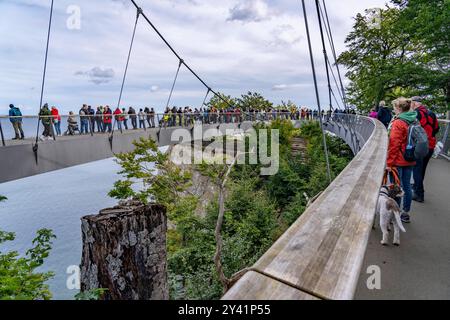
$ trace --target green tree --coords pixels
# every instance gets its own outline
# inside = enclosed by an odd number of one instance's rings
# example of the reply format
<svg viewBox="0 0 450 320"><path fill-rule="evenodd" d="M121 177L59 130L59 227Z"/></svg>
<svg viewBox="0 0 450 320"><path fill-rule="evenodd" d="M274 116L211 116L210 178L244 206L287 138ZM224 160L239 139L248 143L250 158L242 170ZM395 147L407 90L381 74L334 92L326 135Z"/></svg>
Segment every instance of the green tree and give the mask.
<svg viewBox="0 0 450 320"><path fill-rule="evenodd" d="M261 94L254 92L249 92L246 94L241 95L241 97L237 99L237 104L241 109L242 110L246 111L253 110L265 110L273 107L273 104L262 96Z"/></svg>
<svg viewBox="0 0 450 320"><path fill-rule="evenodd" d="M374 10L366 10L364 14L357 14L353 28L346 40L347 50L340 55L338 61L348 68L347 77L352 81L347 89L350 103L354 104L362 111L366 111L383 99L390 101L401 95L424 95L429 101L429 105L434 106L441 111L449 109L450 95L450 76L449 72L450 58L449 50L450 46L450 0L392 0L393 5L377 11L374 24Z"/></svg>
<svg viewBox="0 0 450 320"><path fill-rule="evenodd" d="M420 76L420 85L415 88L418 94L424 95L428 97L431 104L442 108L442 111L446 109L450 110L449 103L450 105L450 0L394 0L393 3L397 5L401 9L401 13L399 25L403 32L407 34L413 46L413 50L411 58L415 63L413 73Z"/></svg>
<svg viewBox="0 0 450 320"><path fill-rule="evenodd" d="M373 10L366 10L364 14L357 14L353 28L346 40L348 50L340 55L338 62L348 68L347 76L351 81L348 89L348 99L350 103L356 106L362 111L366 111L383 100L389 91L414 80L408 77L410 65L408 61L408 54L412 48L408 37L398 27L398 22L400 18L400 9L387 7L378 11L376 19L377 23L373 24Z"/></svg>
<svg viewBox="0 0 450 320"><path fill-rule="evenodd" d="M236 105L236 99L231 97L232 96L221 94L223 93L218 92L218 95L223 98L222 99L215 95L212 96L209 101L206 105L211 108L214 107L219 110L229 109L231 105L231 107L235 107Z"/></svg>

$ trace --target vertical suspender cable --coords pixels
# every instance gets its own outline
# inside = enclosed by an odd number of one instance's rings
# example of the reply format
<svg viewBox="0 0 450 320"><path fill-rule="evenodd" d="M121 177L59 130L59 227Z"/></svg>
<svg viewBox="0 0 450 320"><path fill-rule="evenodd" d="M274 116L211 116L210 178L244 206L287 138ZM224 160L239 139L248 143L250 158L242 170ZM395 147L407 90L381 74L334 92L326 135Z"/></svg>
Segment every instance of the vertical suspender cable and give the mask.
<svg viewBox="0 0 450 320"><path fill-rule="evenodd" d="M126 79L128 68L134 42L139 17L142 13L142 9L138 7L137 6L137 10L136 17L133 32L130 45L126 64L123 77L119 96L117 106L117 108L120 108L121 101L123 92L124 86ZM109 139L110 141L111 148L112 150L112 146L114 133L116 122L116 118L113 114L113 120L114 124L113 126L111 135ZM112 110L110 111L113 113Z"/></svg>
<svg viewBox="0 0 450 320"><path fill-rule="evenodd" d="M311 64L316 96L319 114L321 116L321 109L319 93L317 80L315 68L314 58L312 49L311 40L308 22L307 14L306 9L305 0L302 0L303 11L308 41L308 45L309 49ZM319 116L319 120L322 132L324 148L325 156L327 167L327 173L330 184L332 180L328 152L326 137L323 125L322 117Z"/></svg>
<svg viewBox="0 0 450 320"><path fill-rule="evenodd" d="M328 65L328 59L325 42L322 24L322 20L320 15L319 4L318 0L316 0L316 6L320 31L322 44L323 50L324 60L326 71L328 87L329 100L329 104L330 112L332 111L332 98L330 76Z"/></svg>
<svg viewBox="0 0 450 320"><path fill-rule="evenodd" d="M166 105L166 111L169 106L173 93L176 83L179 73L181 67L183 63L183 60L181 59L180 58L179 63L174 80L170 91L168 99Z"/></svg>
<svg viewBox="0 0 450 320"><path fill-rule="evenodd" d="M41 87L40 101L39 108L39 113L41 112L43 99L44 90L45 84L46 74L48 55L50 38L52 21L53 12L54 4L54 0L52 0L51 3L49 22L47 35L47 39L45 56L43 74L42 82ZM35 155L36 164L38 160L37 154L38 150L39 124L40 126L40 117L38 117L38 121L36 137L35 143L33 147L33 151Z"/></svg>

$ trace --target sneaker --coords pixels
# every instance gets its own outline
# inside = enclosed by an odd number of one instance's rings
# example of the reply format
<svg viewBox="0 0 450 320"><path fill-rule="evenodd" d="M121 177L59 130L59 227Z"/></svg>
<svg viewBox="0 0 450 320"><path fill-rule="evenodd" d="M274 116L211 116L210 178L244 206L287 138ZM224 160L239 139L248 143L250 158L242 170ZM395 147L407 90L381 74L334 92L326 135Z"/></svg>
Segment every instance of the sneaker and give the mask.
<svg viewBox="0 0 450 320"><path fill-rule="evenodd" d="M424 197L420 197L416 194L414 192L412 199L412 200L420 203L424 203Z"/></svg>
<svg viewBox="0 0 450 320"><path fill-rule="evenodd" d="M402 213L401 218L402 222L405 223L410 223L411 221L409 213Z"/></svg>

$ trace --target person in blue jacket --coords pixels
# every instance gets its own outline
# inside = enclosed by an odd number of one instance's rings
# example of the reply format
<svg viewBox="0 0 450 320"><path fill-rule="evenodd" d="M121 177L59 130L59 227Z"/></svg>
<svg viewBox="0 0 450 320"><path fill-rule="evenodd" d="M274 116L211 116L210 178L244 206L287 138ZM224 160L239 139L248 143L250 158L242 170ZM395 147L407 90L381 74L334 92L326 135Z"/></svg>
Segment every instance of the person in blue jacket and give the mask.
<svg viewBox="0 0 450 320"><path fill-rule="evenodd" d="M24 138L24 133L22 127L22 114L19 108L16 107L12 104L10 104L9 117L10 115L10 121L14 129L15 133L15 138L12 139L15 140L19 140L19 139L23 140L25 137Z"/></svg>

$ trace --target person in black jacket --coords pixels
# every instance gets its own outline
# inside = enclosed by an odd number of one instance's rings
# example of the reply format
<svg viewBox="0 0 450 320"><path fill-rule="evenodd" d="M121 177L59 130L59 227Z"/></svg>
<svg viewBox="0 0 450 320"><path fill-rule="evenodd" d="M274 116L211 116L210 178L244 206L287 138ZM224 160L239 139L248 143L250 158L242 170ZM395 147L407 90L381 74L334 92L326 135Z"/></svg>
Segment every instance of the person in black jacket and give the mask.
<svg viewBox="0 0 450 320"><path fill-rule="evenodd" d="M133 107L129 107L129 111L128 112L132 125L133 129L136 130L137 128L137 116L136 111Z"/></svg>
<svg viewBox="0 0 450 320"><path fill-rule="evenodd" d="M377 119L384 124L387 129L392 119L392 112L386 106L385 102L383 101L381 101L379 107L378 116L377 114Z"/></svg>

